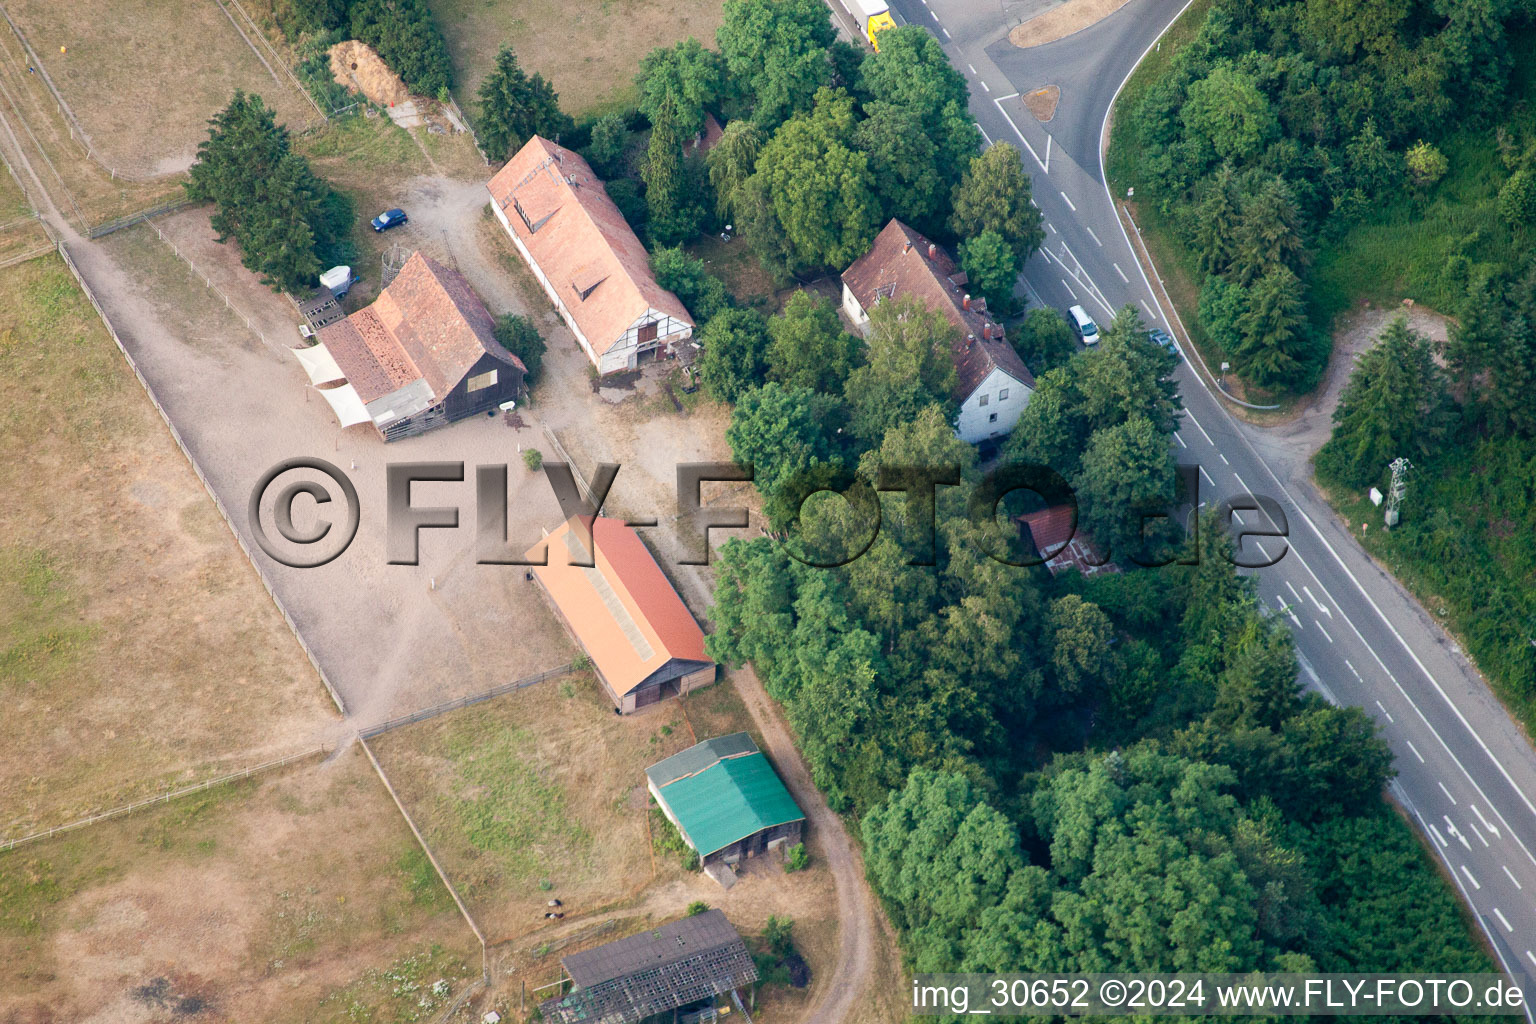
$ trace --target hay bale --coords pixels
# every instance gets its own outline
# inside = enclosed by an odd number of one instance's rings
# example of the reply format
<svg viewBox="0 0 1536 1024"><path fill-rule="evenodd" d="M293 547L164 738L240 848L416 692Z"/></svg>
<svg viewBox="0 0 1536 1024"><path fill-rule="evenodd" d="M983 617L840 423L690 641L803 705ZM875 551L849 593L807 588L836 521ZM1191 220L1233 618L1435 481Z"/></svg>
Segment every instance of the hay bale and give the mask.
<svg viewBox="0 0 1536 1024"><path fill-rule="evenodd" d="M357 40L348 40L335 44L329 51L330 66L336 82L354 93L360 92L371 102L386 107L409 100L411 95L400 77L394 73L372 48Z"/></svg>

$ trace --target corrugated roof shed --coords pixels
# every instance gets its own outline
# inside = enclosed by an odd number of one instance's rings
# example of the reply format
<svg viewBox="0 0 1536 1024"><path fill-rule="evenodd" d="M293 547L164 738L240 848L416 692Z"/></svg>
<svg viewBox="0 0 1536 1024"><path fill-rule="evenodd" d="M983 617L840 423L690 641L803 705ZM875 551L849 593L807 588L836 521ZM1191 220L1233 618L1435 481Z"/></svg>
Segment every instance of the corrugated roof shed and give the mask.
<svg viewBox="0 0 1536 1024"><path fill-rule="evenodd" d="M656 791L695 850L702 858L767 828L805 818L766 758L753 744L751 750L719 756L707 749L684 763L690 765L713 762L664 784L656 784ZM740 746L738 738L746 734L735 734L724 747L729 750ZM688 755L708 745L708 741L667 760ZM664 761L651 770L663 768Z"/></svg>
<svg viewBox="0 0 1536 1024"><path fill-rule="evenodd" d="M759 749L748 733L739 732L703 741L648 768L647 777L654 786L662 787L680 778L696 774L714 764L723 758L745 753L756 753Z"/></svg>
<svg viewBox="0 0 1536 1024"><path fill-rule="evenodd" d="M567 995L541 1004L544 1017L560 1024L628 1024L751 984L758 978L755 966L740 937L721 911L714 909L562 959L563 965L577 988Z"/></svg>

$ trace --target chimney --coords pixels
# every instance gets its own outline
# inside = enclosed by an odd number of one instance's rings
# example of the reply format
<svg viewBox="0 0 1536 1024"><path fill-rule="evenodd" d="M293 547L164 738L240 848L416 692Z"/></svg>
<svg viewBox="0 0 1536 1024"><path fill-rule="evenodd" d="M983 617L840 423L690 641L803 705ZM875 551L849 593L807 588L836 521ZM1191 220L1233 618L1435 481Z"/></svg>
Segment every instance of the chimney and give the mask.
<svg viewBox="0 0 1536 1024"><path fill-rule="evenodd" d="M976 339L974 334L967 334L967 349L972 348L974 345Z"/></svg>
<svg viewBox="0 0 1536 1024"><path fill-rule="evenodd" d="M966 310L970 310L972 305L972 296L968 293L963 296L963 308Z"/></svg>
<svg viewBox="0 0 1536 1024"><path fill-rule="evenodd" d="M937 246L933 243L930 242L928 246L928 258L931 260L936 260L938 253Z"/></svg>
<svg viewBox="0 0 1536 1024"><path fill-rule="evenodd" d="M902 252L905 254L911 251L913 247L913 243L909 240L905 242Z"/></svg>
<svg viewBox="0 0 1536 1024"><path fill-rule="evenodd" d="M991 333L992 327L990 322L983 324L983 340L987 340L990 341L992 336Z"/></svg>

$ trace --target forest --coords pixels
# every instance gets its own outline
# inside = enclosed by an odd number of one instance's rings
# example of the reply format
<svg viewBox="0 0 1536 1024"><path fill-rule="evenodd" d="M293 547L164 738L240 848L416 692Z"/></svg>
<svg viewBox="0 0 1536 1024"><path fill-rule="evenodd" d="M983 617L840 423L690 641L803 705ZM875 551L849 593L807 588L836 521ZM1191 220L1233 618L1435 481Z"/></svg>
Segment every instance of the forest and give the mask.
<svg viewBox="0 0 1536 1024"><path fill-rule="evenodd" d="M1262 4L1221 0L1190 11L1195 25L1178 51L1128 88L1110 162L1117 181L1134 182L1144 215L1200 285L1196 324L1209 353L1275 393L1304 392L1317 382L1330 352L1329 332L1339 315L1365 301L1390 306L1408 298L1450 318L1448 343L1438 346L1401 324L1390 326L1356 366L1337 411L1332 439L1315 457L1317 478L1350 521L1380 521L1365 496L1370 487L1387 488L1389 462L1401 456L1414 463L1401 526L1358 535L1456 633L1506 704L1529 728L1536 724L1536 419L1530 396L1536 371L1536 88L1536 6L1524 0Z"/></svg>
<svg viewBox="0 0 1536 1024"><path fill-rule="evenodd" d="M1532 6L1527 0L1418 0L1411 2L1308 0L1217 0L1191 10L1198 28L1156 74L1128 91L1111 161L1113 178L1136 190L1136 201L1173 245L1198 286L1197 326L1211 363L1224 359L1261 394L1302 393L1315 385L1327 362L1329 320L1339 310L1341 284L1331 249L1345 249L1350 231L1374 223L1423 221L1459 177L1449 158L1468 156L1455 135L1478 125L1488 137L1505 119L1526 73L1515 58L1522 40L1528 43ZM1453 236L1435 242L1436 272L1462 276L1491 253L1513 252L1511 231L1484 219L1454 218ZM1507 174L1516 183L1502 201L1509 208L1520 206L1531 176L1519 141L1508 142L1522 152ZM1411 249L1425 244L1422 238L1403 239Z"/></svg>

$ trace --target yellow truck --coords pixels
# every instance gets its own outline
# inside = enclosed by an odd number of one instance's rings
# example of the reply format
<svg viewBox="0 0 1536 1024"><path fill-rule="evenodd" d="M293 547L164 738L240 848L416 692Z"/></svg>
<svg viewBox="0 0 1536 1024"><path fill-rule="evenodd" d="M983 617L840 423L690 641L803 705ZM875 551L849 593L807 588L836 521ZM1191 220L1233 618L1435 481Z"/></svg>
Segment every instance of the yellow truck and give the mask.
<svg viewBox="0 0 1536 1024"><path fill-rule="evenodd" d="M877 34L884 29L897 27L888 6L883 0L842 0L845 7L858 23L861 31L874 49L879 50Z"/></svg>

